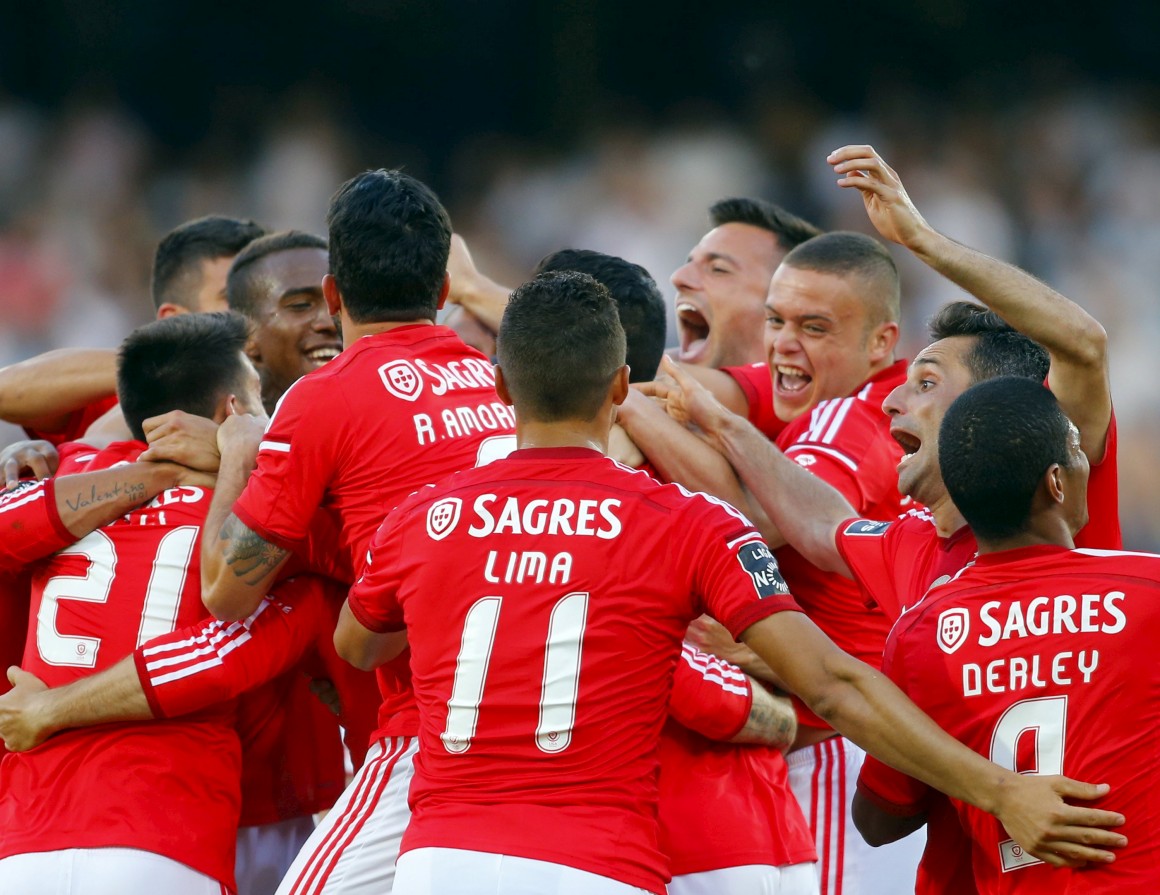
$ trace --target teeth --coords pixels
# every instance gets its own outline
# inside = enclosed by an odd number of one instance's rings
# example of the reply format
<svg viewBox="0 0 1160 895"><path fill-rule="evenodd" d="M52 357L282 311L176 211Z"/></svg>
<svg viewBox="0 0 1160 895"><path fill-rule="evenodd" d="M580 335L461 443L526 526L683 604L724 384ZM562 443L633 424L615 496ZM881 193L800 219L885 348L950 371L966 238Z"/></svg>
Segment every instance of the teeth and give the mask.
<svg viewBox="0 0 1160 895"><path fill-rule="evenodd" d="M307 353L307 356L313 360L327 362L337 357L340 352L333 348L323 348L313 350Z"/></svg>
<svg viewBox="0 0 1160 895"><path fill-rule="evenodd" d="M804 378L805 374L799 368L782 365L777 365L776 368L779 373L789 376L802 377Z"/></svg>
<svg viewBox="0 0 1160 895"><path fill-rule="evenodd" d="M679 302L676 306L676 310L678 313L688 311L698 312L697 311L696 307L692 304L688 302Z"/></svg>

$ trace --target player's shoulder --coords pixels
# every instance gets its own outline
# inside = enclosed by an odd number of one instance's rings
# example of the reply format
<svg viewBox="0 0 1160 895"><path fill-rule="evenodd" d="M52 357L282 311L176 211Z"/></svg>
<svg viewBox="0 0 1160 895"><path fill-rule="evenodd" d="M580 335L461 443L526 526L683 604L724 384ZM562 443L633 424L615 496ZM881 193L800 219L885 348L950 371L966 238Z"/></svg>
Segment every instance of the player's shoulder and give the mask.
<svg viewBox="0 0 1160 895"><path fill-rule="evenodd" d="M1110 575L1144 576L1157 579L1160 588L1160 554L1132 551L1089 548L1077 548L1068 554L1072 561L1103 570Z"/></svg>
<svg viewBox="0 0 1160 895"><path fill-rule="evenodd" d="M819 402L808 414L804 414L786 427L777 441L787 454L806 446L826 450L834 450L853 456L864 455L881 441L893 443L889 436L888 419L878 406L852 395Z"/></svg>
<svg viewBox="0 0 1160 895"><path fill-rule="evenodd" d="M114 442L103 448L98 448L84 442L76 441L62 444L59 449L59 463L57 471L58 476L106 469L134 462L147 446L143 443L135 441Z"/></svg>

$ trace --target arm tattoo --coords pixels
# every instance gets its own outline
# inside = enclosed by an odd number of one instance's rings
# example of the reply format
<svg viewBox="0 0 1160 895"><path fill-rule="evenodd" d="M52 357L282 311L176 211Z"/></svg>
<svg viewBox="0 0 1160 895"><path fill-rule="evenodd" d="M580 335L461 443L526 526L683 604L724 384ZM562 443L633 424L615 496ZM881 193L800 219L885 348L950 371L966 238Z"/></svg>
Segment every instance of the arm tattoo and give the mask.
<svg viewBox="0 0 1160 895"><path fill-rule="evenodd" d="M759 705L756 701L751 709L750 716L746 723L745 727L756 732L761 732L767 744L775 748L783 748L791 743L795 735L795 720L792 707L787 709L784 704Z"/></svg>
<svg viewBox="0 0 1160 895"><path fill-rule="evenodd" d="M224 558L233 571L236 577L243 578L245 583L252 586L260 584L283 560L290 552L269 542L254 532L231 514L223 525L218 538L225 543L222 552Z"/></svg>

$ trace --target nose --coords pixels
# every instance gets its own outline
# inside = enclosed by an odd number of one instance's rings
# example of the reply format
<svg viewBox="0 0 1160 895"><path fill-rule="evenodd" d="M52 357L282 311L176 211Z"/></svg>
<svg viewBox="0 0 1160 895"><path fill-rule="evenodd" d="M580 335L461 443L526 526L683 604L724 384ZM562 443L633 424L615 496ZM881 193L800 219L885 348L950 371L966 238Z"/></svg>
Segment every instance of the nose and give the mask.
<svg viewBox="0 0 1160 895"><path fill-rule="evenodd" d="M673 273L670 280L673 286L682 291L694 290L698 288L699 284L699 278L697 277L696 266L692 261L688 261Z"/></svg>
<svg viewBox="0 0 1160 895"><path fill-rule="evenodd" d="M324 303L317 310L313 321L311 325L315 331L327 333L337 333L338 329L337 320L330 314L328 309Z"/></svg>
<svg viewBox="0 0 1160 895"><path fill-rule="evenodd" d="M903 393L905 386L900 384L891 391L884 400L882 406L883 412L892 417L902 414L905 409L903 405Z"/></svg>

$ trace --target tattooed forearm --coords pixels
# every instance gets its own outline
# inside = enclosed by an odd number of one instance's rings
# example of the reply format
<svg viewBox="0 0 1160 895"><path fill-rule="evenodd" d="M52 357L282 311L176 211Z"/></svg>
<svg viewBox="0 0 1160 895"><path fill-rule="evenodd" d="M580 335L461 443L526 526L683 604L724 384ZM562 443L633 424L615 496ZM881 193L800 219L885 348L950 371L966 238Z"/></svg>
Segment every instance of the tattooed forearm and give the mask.
<svg viewBox="0 0 1160 895"><path fill-rule="evenodd" d="M112 502L138 504L146 500L146 485L139 481L119 481L108 484L94 484L71 491L66 494L61 494L61 483L68 481L69 477L65 477L57 481L58 499L62 498L68 509L75 513L81 510Z"/></svg>
<svg viewBox="0 0 1160 895"><path fill-rule="evenodd" d="M289 552L269 542L243 524L237 517L231 514L220 529L219 540L223 542L222 556L237 578L242 578L247 585L258 585L281 564Z"/></svg>
<svg viewBox="0 0 1160 895"><path fill-rule="evenodd" d="M797 719L793 703L787 698L774 695L755 681L751 681L753 696L749 717L739 733L732 738L732 742L761 744L784 750L791 745L797 735Z"/></svg>

